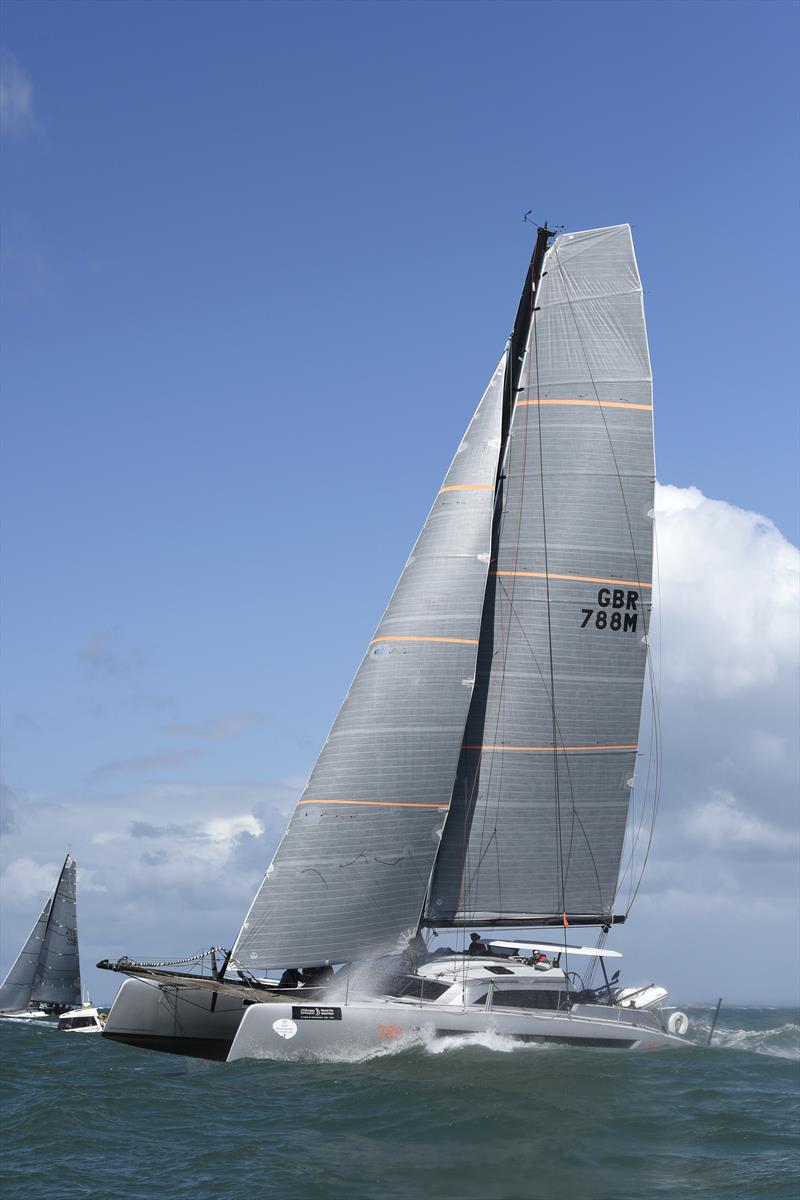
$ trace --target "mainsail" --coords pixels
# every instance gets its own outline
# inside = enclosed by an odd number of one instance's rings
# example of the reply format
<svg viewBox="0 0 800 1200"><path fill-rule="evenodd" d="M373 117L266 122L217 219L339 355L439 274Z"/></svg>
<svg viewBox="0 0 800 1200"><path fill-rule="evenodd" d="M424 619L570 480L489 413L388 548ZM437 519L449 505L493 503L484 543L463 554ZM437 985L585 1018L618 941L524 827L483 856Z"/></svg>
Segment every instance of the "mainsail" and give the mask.
<svg viewBox="0 0 800 1200"><path fill-rule="evenodd" d="M541 229L512 336L458 451L233 948L233 959L252 970L351 961L397 950L421 925L610 923L636 759L650 607L654 481L651 378L641 291L629 225L558 236L545 254L550 232Z"/></svg>
<svg viewBox="0 0 800 1200"><path fill-rule="evenodd" d="M234 959L252 969L350 961L395 950L417 929L452 790L472 691L489 561L501 431L506 357L504 353L466 432L280 844L233 948Z"/></svg>
<svg viewBox="0 0 800 1200"><path fill-rule="evenodd" d="M535 298L506 457L503 503L490 571L475 689L441 849L437 861L426 914L427 924L552 924L564 920L602 924L611 920L636 758L650 610L654 489L651 376L641 290L629 225L559 236L547 252Z"/></svg>
<svg viewBox="0 0 800 1200"><path fill-rule="evenodd" d="M0 988L0 1013L24 1011L34 1004L51 1004L68 1008L81 1003L80 967L77 935L76 862L68 853L55 888L48 898L34 927Z"/></svg>

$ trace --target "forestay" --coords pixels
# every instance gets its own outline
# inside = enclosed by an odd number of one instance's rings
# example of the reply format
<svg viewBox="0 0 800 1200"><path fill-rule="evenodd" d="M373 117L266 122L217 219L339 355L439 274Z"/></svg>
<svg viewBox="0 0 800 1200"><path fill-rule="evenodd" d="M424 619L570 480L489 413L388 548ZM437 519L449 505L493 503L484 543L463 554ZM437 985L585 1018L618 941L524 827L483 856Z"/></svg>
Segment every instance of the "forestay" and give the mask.
<svg viewBox="0 0 800 1200"><path fill-rule="evenodd" d="M233 951L235 960L253 970L356 960L398 949L417 928L453 785L472 691L489 557L501 429L504 355L470 424L321 753L309 781L243 925Z"/></svg>
<svg viewBox="0 0 800 1200"><path fill-rule="evenodd" d="M636 757L650 607L654 476L651 378L640 282L628 225L559 236L545 256L513 415L505 471L503 509L493 553L474 693L442 847L437 862L425 920L432 925L546 923L569 919L602 922L611 918Z"/></svg>

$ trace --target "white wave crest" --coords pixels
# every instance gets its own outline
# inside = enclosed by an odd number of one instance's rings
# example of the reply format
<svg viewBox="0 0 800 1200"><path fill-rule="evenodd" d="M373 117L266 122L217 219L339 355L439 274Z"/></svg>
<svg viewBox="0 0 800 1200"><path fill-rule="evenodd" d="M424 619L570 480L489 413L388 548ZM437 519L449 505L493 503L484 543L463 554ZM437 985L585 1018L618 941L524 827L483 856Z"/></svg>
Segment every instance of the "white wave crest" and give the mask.
<svg viewBox="0 0 800 1200"><path fill-rule="evenodd" d="M769 1029L724 1028L716 1027L712 1041L712 1048L732 1049L796 1061L800 1060L800 1025L791 1022ZM705 1045L710 1023L698 1021L695 1027L699 1045Z"/></svg>
<svg viewBox="0 0 800 1200"><path fill-rule="evenodd" d="M422 1036L420 1043L427 1053L438 1055L468 1048L480 1047L497 1053L508 1053L533 1049L540 1050L546 1047L542 1044L525 1042L491 1031L482 1031L466 1034L438 1036L431 1032Z"/></svg>

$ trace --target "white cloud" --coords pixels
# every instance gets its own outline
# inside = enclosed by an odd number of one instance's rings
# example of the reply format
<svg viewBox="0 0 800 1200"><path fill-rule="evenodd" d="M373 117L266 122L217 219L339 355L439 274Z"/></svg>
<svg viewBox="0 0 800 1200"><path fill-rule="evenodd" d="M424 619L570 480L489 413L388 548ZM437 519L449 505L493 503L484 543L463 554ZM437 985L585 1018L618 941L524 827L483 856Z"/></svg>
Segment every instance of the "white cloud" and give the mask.
<svg viewBox="0 0 800 1200"><path fill-rule="evenodd" d="M781 830L743 810L736 798L728 792L721 790L715 792L711 799L690 811L685 822L686 833L712 849L741 849L747 851L774 851L791 854L797 852L800 840L794 832Z"/></svg>
<svg viewBox="0 0 800 1200"><path fill-rule="evenodd" d="M665 685L687 689L702 688L704 693L722 697L775 682L781 673L798 665L798 597L800 581L800 554L768 519L721 501L706 498L698 489L668 486L658 486L656 504L661 607L663 612L663 664Z"/></svg>
<svg viewBox="0 0 800 1200"><path fill-rule="evenodd" d="M660 692L663 751L663 790L652 854L631 920L619 942L633 960L649 963L654 975L661 974L680 1000L725 993L729 1000L792 999L796 931L792 927L797 904L798 684L800 594L797 551L765 517L704 496L698 489L660 486L656 505L660 566L660 612L653 626L654 659L661 662ZM743 938L757 938L762 955L780 965L763 984L743 977L735 954Z"/></svg>
<svg viewBox="0 0 800 1200"><path fill-rule="evenodd" d="M244 833L254 837L259 837L263 832L264 827L258 819L251 815L242 815L226 818L218 817L206 822L202 828L202 832L217 846L222 846L227 852L238 837Z"/></svg>
<svg viewBox="0 0 800 1200"><path fill-rule="evenodd" d="M5 895L14 898L15 903L26 906L35 901L43 902L55 886L63 860L39 864L30 857L25 856L11 860L5 865L2 872L2 888ZM32 926L38 912L31 911L29 924Z"/></svg>
<svg viewBox="0 0 800 1200"><path fill-rule="evenodd" d="M0 133L15 137L23 137L34 129L35 125L33 110L33 84L12 53L4 50L0 54Z"/></svg>

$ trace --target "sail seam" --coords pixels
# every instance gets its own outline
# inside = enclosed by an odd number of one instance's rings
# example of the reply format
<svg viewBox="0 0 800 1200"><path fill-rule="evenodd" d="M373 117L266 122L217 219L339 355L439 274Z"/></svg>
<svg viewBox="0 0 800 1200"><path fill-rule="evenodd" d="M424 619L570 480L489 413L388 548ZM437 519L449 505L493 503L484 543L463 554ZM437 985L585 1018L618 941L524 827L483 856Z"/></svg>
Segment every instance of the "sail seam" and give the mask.
<svg viewBox="0 0 800 1200"><path fill-rule="evenodd" d="M439 494L452 491L473 490L486 491L495 492L495 484L484 485L464 484L445 485L440 489Z"/></svg>
<svg viewBox="0 0 800 1200"><path fill-rule="evenodd" d="M647 411L653 411L653 405L642 404L624 401L615 401L580 399L543 398L544 399L520 400L516 401L518 406L530 406L534 407L553 406L582 406L602 408L606 407Z"/></svg>
<svg viewBox="0 0 800 1200"><path fill-rule="evenodd" d="M478 645L478 639L473 639L420 635L382 635L373 639L369 644L372 645L379 642L390 641L410 641L429 642L448 643L474 645Z"/></svg>
<svg viewBox="0 0 800 1200"><path fill-rule="evenodd" d="M599 577L589 577L549 572L519 571L499 570L490 574L501 576L526 577L555 580L585 582L602 583L615 585L636 586L643 588L652 588L652 582L641 582L637 580L618 579Z"/></svg>
<svg viewBox="0 0 800 1200"><path fill-rule="evenodd" d="M511 751L528 752L547 752L560 751L564 752L577 751L638 751L638 744L614 745L577 746L552 745L546 746L515 746L498 744L500 745L464 745L462 749L469 750Z"/></svg>
<svg viewBox="0 0 800 1200"><path fill-rule="evenodd" d="M337 799L323 799L307 798L299 801L297 806L309 804L348 805L371 806L382 806L406 808L429 808L447 810L449 804L440 804L417 802L382 801Z"/></svg>

